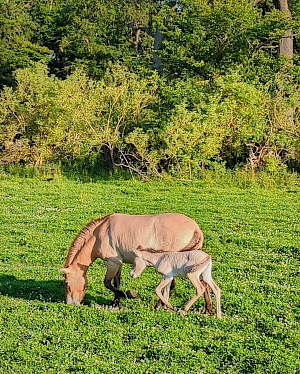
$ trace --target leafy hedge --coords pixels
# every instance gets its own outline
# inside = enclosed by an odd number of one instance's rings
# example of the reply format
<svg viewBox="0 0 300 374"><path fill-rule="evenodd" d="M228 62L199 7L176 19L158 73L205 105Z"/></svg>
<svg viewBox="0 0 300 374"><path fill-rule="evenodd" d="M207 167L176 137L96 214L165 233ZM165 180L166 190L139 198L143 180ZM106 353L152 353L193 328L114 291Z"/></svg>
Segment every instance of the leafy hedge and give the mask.
<svg viewBox="0 0 300 374"><path fill-rule="evenodd" d="M232 168L239 167L266 168L271 171L286 166L290 161L299 162L299 120L297 110L299 95L296 89L285 92L284 76L278 76L277 85L281 88L272 94L267 86L248 84L236 73L220 77L211 82L192 78L177 83L172 87L154 72L143 78L119 65L112 66L99 81L92 80L82 71L78 70L63 80L49 74L45 65L38 63L31 67L18 70L16 74L16 88L5 87L1 93L0 122L1 163L23 162L38 165L56 162L75 163L95 162L112 168L124 167L145 176L162 175L166 172L184 177L195 177L201 169L223 163Z"/></svg>

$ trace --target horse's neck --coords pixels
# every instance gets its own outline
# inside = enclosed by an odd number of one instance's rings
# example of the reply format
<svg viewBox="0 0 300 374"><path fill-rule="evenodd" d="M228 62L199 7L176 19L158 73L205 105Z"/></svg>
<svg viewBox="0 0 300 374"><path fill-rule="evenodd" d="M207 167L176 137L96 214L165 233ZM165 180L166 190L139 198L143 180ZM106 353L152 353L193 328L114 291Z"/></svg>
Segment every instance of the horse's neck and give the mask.
<svg viewBox="0 0 300 374"><path fill-rule="evenodd" d="M74 259L72 263L73 266L76 267L87 270L88 268L96 259L97 258L94 252L94 246L96 239L93 235L77 254Z"/></svg>

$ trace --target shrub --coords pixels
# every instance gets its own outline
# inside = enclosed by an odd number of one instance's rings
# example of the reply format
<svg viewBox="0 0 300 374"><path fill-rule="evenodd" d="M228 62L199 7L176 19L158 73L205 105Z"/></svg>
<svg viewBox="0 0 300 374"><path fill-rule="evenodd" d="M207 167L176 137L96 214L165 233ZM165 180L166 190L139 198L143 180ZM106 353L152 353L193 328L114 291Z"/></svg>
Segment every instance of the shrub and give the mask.
<svg viewBox="0 0 300 374"><path fill-rule="evenodd" d="M48 163L56 160L71 162L79 158L85 158L94 152L101 153L104 148L108 148L111 163L115 163L115 150L122 148L126 135L148 121L149 112L147 107L155 98L155 77L151 80L140 79L134 74L118 66L113 67L100 81L96 82L89 79L80 69L65 80L61 80L53 76L49 76L47 68L41 64L35 64L30 68L18 70L16 74L17 86L15 90L6 87L1 94L0 141L2 145L1 163L6 163L23 160L38 165Z"/></svg>

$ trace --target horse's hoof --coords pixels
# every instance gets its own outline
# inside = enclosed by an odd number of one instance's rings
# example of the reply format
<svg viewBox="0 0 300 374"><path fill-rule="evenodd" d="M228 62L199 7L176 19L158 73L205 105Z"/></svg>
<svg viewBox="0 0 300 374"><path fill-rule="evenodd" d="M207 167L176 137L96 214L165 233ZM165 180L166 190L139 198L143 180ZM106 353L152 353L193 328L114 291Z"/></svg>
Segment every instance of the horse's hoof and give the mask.
<svg viewBox="0 0 300 374"><path fill-rule="evenodd" d="M127 298L133 299L137 297L138 295L135 291L131 291L129 290L125 292Z"/></svg>
<svg viewBox="0 0 300 374"><path fill-rule="evenodd" d="M114 308L117 307L121 306L120 305L120 299L114 299L111 303L111 305L110 306Z"/></svg>

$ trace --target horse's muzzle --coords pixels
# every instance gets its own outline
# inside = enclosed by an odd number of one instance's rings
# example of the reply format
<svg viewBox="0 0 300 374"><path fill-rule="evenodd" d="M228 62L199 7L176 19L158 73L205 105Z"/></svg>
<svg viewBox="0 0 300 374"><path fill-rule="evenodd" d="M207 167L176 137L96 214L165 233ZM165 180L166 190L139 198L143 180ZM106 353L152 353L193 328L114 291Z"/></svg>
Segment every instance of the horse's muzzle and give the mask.
<svg viewBox="0 0 300 374"><path fill-rule="evenodd" d="M80 305L80 302L78 300L74 300L72 297L68 297L67 299L66 297L66 304L76 305Z"/></svg>

